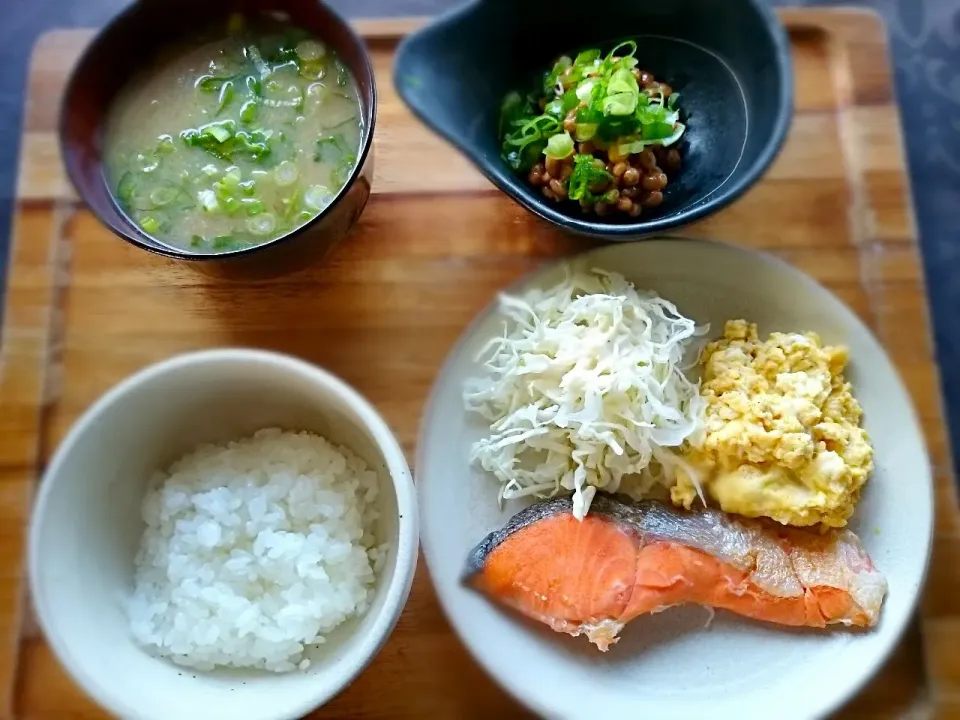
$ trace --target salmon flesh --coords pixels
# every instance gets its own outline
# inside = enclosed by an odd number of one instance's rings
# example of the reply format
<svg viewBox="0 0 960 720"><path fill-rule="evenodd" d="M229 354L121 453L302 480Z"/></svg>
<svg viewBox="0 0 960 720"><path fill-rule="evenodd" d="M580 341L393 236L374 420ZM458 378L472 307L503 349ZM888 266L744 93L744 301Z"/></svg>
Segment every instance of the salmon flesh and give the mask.
<svg viewBox="0 0 960 720"><path fill-rule="evenodd" d="M597 494L585 519L575 520L570 498L544 500L519 512L502 529L488 535L469 555L464 583L559 632L585 636L605 652L626 623L638 616L690 602L777 624L821 628L833 623L868 628L876 624L887 588L886 580L874 567L855 534L847 530L831 530L823 534L735 518L711 509L683 513L657 501L635 502Z"/></svg>

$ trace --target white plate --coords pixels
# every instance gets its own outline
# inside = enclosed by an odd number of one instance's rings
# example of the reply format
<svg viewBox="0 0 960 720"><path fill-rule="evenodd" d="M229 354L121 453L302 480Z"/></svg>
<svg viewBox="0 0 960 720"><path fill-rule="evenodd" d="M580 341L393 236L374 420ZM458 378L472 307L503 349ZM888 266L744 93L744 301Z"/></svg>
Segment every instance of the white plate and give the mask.
<svg viewBox="0 0 960 720"><path fill-rule="evenodd" d="M421 429L416 470L425 558L445 612L473 655L502 686L531 709L546 717L578 718L639 717L656 718L749 717L812 718L831 712L854 694L879 667L900 636L912 614L925 574L931 544L933 500L930 463L911 401L895 369L872 334L849 309L815 281L773 257L717 243L674 239L607 246L587 254L593 266L619 272L640 288L650 289L673 301L686 316L711 324L711 337L721 333L725 319L742 317L758 323L760 332L816 330L826 343L845 344L851 351L847 374L864 409L864 424L874 444L876 468L850 525L890 584L878 627L867 632L795 630L745 620L719 611L707 630L708 611L692 606L634 619L622 632L620 642L603 655L583 638L572 638L525 619L459 584L467 553L488 532L502 526L523 505L512 500L499 512L496 501L497 482L468 463L470 444L484 433L483 421L463 411L462 390L465 379L479 371L475 355L488 338L503 331L494 302L467 329L436 380ZM519 292L558 281L563 271L558 263L537 273L509 291Z"/></svg>

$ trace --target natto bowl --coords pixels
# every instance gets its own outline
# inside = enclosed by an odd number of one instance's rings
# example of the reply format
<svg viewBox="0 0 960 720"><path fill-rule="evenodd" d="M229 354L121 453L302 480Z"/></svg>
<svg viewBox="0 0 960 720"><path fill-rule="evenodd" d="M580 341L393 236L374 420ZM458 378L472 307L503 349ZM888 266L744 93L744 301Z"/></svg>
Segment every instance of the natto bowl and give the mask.
<svg viewBox="0 0 960 720"><path fill-rule="evenodd" d="M191 267L216 276L238 279L274 276L297 270L322 258L355 224L368 201L373 173L372 143L377 101L374 73L365 46L346 21L318 0L140 0L115 17L93 40L70 75L61 109L60 140L66 172L83 201L105 226L132 245L153 253L188 262ZM356 79L363 121L360 153L346 183L324 210L304 225L262 245L221 253L191 252L170 247L148 236L120 209L107 184L102 166L105 126L114 98L133 74L150 65L161 51L176 43L189 39L193 30L214 22L225 22L231 13L242 13L250 17L263 13L281 13L293 24L312 33L337 53Z"/></svg>
<svg viewBox="0 0 960 720"><path fill-rule="evenodd" d="M605 240L633 239L675 228L711 214L735 200L763 175L781 148L790 124L793 100L793 76L788 36L774 13L759 0L673 0L664 3L621 0L592 5L576 0L477 0L446 15L406 38L398 50L393 79L399 94L415 115L472 161L493 184L530 211L563 229ZM502 160L497 126L502 99L510 90L527 91L561 54L573 56L582 49L596 46L606 50L626 39L636 39L638 64L682 95L678 105L687 129L679 144L684 166L665 189L663 205L636 218L614 219L582 214L576 204L550 202Z"/></svg>

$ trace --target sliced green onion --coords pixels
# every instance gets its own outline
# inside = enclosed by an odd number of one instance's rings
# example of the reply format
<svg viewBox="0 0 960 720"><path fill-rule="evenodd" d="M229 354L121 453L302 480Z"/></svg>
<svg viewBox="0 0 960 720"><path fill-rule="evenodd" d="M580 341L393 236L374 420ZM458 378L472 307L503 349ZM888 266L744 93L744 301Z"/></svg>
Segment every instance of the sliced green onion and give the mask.
<svg viewBox="0 0 960 720"><path fill-rule="evenodd" d="M208 74L199 77L195 83L195 88L207 92L214 92L219 91L226 79Z"/></svg>
<svg viewBox="0 0 960 720"><path fill-rule="evenodd" d="M255 120L257 113L257 103L251 100L246 102L240 107L239 116L242 123L249 124Z"/></svg>
<svg viewBox="0 0 960 720"><path fill-rule="evenodd" d="M356 156L352 154L348 154L343 156L332 171L330 175L331 182L335 184L338 189L345 184L356 163Z"/></svg>
<svg viewBox="0 0 960 720"><path fill-rule="evenodd" d="M255 96L260 96L262 92L262 86L260 81L256 76L247 76L245 81L248 91Z"/></svg>
<svg viewBox="0 0 960 720"><path fill-rule="evenodd" d="M227 196L219 199L222 206L229 215L237 211L241 208L241 201L233 196Z"/></svg>
<svg viewBox="0 0 960 720"><path fill-rule="evenodd" d="M580 84L575 91L576 96L580 102L586 103L590 101L595 83L594 79L588 79Z"/></svg>
<svg viewBox="0 0 960 720"><path fill-rule="evenodd" d="M644 140L659 141L669 137L675 132L675 126L669 123L661 122L642 125L641 135Z"/></svg>
<svg viewBox="0 0 960 720"><path fill-rule="evenodd" d="M563 159L568 157L574 153L574 142L569 133L564 132L551 136L548 140L544 153L547 157L555 159Z"/></svg>
<svg viewBox="0 0 960 720"><path fill-rule="evenodd" d="M575 126L575 138L577 142L583 142L591 140L596 134L598 125L594 123L577 123Z"/></svg>
<svg viewBox="0 0 960 720"><path fill-rule="evenodd" d="M503 141L507 144L516 145L522 147L532 142L546 137L559 131L560 125L559 121L555 118L545 115L541 115L523 123L516 131L507 136Z"/></svg>
<svg viewBox="0 0 960 720"><path fill-rule="evenodd" d="M155 153L165 154L176 150L172 136L168 134L163 134L157 137L158 143Z"/></svg>
<svg viewBox="0 0 960 720"><path fill-rule="evenodd" d="M229 105L235 94L234 85L232 81L227 81L222 85L218 100L218 107L216 113L218 115Z"/></svg>
<svg viewBox="0 0 960 720"><path fill-rule="evenodd" d="M225 142L236 134L236 123L232 120L224 120L206 124L200 127L199 130L201 136L211 137L219 143Z"/></svg>
<svg viewBox="0 0 960 720"><path fill-rule="evenodd" d="M685 130L685 125L681 123L677 123L675 127L671 130L670 134L664 137L649 139L639 138L632 136L624 139L627 141L619 143L618 150L622 155L627 155L641 152L645 147L653 145L661 145L665 147L672 145L682 136Z"/></svg>
<svg viewBox="0 0 960 720"><path fill-rule="evenodd" d="M249 231L258 235L266 235L272 233L276 227L276 217L271 213L263 213L247 219L246 225Z"/></svg>
<svg viewBox="0 0 960 720"><path fill-rule="evenodd" d="M154 216L146 216L140 220L140 226L146 233L154 234L160 230L160 223Z"/></svg>
<svg viewBox="0 0 960 720"><path fill-rule="evenodd" d="M544 109L544 113L558 118L562 118L566 115L563 111L563 102L561 98L556 98L547 104Z"/></svg>
<svg viewBox="0 0 960 720"><path fill-rule="evenodd" d="M216 195L212 189L206 189L197 193L197 199L204 211L211 213L216 212L219 208L219 203Z"/></svg>
<svg viewBox="0 0 960 720"><path fill-rule="evenodd" d="M674 128L674 132L669 137L661 139L660 144L667 147L678 141L683 134L686 128L685 124L677 122Z"/></svg>
<svg viewBox="0 0 960 720"><path fill-rule="evenodd" d="M127 203L131 201L135 192L135 182L133 174L130 172L125 172L120 178L117 189L117 198L124 203Z"/></svg>
<svg viewBox="0 0 960 720"><path fill-rule="evenodd" d="M265 211L265 205L259 198L243 198L240 202L247 215L254 216L259 214Z"/></svg>
<svg viewBox="0 0 960 720"><path fill-rule="evenodd" d="M232 212L239 208L239 201L236 197L239 191L239 186L242 179L239 168L231 165L221 179L214 183L214 191L217 198L223 206L228 212Z"/></svg>
<svg viewBox="0 0 960 720"><path fill-rule="evenodd" d="M319 211L326 207L330 197L330 193L328 189L321 185L311 185L305 192L303 196L303 204L308 207L316 211Z"/></svg>
<svg viewBox="0 0 960 720"><path fill-rule="evenodd" d="M205 239L201 235L194 234L191 238L190 243L191 247L195 248L199 248L203 247L206 243Z"/></svg>
<svg viewBox="0 0 960 720"><path fill-rule="evenodd" d="M628 93L640 94L639 86L637 80L629 70L625 69L619 69L612 74L607 86L607 94Z"/></svg>
<svg viewBox="0 0 960 720"><path fill-rule="evenodd" d="M319 138L315 143L314 160L317 162L334 162L345 154L349 150L342 135L337 134Z"/></svg>
<svg viewBox="0 0 960 720"><path fill-rule="evenodd" d="M289 161L282 161L274 171L274 175L276 183L281 186L285 186L293 184L298 178L299 172L295 164Z"/></svg>
<svg viewBox="0 0 960 720"><path fill-rule="evenodd" d="M655 144L653 141L647 141L640 139L629 139L628 137L627 142L620 142L617 147L619 153L625 156L642 152L647 146Z"/></svg>
<svg viewBox="0 0 960 720"><path fill-rule="evenodd" d="M239 183L238 187L244 195L248 196L253 195L256 190L256 185L255 181L251 180L247 180Z"/></svg>
<svg viewBox="0 0 960 720"><path fill-rule="evenodd" d="M572 63L576 66L582 66L594 63L600 56L600 50L597 48L581 51L576 57Z"/></svg>
<svg viewBox="0 0 960 720"><path fill-rule="evenodd" d="M590 199L594 197L591 187L609 181L612 176L604 169L596 166L593 155L585 154L577 154L574 158L574 168L568 182L568 195L572 200Z"/></svg>
<svg viewBox="0 0 960 720"><path fill-rule="evenodd" d="M610 95L604 98L602 107L604 115L611 116L628 116L633 114L637 106L637 94L624 92Z"/></svg>
<svg viewBox="0 0 960 720"><path fill-rule="evenodd" d="M241 170L238 166L233 165L226 168L225 173L222 180L225 185L231 188L237 188L242 180Z"/></svg>
<svg viewBox="0 0 960 720"><path fill-rule="evenodd" d="M220 175L220 171L215 165L211 164L207 164L200 169L202 173L209 177L215 177Z"/></svg>
<svg viewBox="0 0 960 720"><path fill-rule="evenodd" d="M158 208L169 204L175 200L180 194L180 189L175 187L167 186L163 186L153 189L150 193L149 198L151 203Z"/></svg>
<svg viewBox="0 0 960 720"><path fill-rule="evenodd" d="M635 41L629 40L631 41L624 41L613 48L608 54L606 59L610 60L617 55L624 56L633 56L637 49L637 45ZM629 48L629 52L620 52L622 48Z"/></svg>
<svg viewBox="0 0 960 720"><path fill-rule="evenodd" d="M300 41L295 48L296 55L302 60L309 62L318 60L326 54L326 47L321 43L315 40L308 39Z"/></svg>

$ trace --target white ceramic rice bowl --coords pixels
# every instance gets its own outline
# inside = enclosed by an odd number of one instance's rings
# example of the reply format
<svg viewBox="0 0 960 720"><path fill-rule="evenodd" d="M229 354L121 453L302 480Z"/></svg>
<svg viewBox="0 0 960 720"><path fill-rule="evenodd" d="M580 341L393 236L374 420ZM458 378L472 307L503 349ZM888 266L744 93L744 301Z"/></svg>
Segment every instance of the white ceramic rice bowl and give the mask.
<svg viewBox="0 0 960 720"><path fill-rule="evenodd" d="M115 716L131 720L215 720L269 720L300 717L326 702L344 687L371 661L392 631L408 596L417 563L418 515L411 476L401 448L383 420L366 400L331 374L292 357L262 351L238 349L188 353L148 367L116 385L83 414L60 445L40 485L29 535L30 585L39 623L59 661L92 698ZM196 671L150 655L132 641L124 603L133 591L134 559L143 529L139 506L150 476L202 442L223 443L271 426L311 431L352 449L380 478L378 540L390 542L388 557L376 583L374 600L362 618L349 620L328 635L326 644L308 649L309 669L280 674L253 670Z"/></svg>
<svg viewBox="0 0 960 720"><path fill-rule="evenodd" d="M509 500L501 513L496 504L497 481L469 463L470 444L487 433L481 417L463 412L463 381L482 372L475 358L488 339L502 333L502 321L493 302L464 333L436 380L421 428L416 465L425 559L445 612L475 658L510 693L541 716L555 718L740 718L767 717L807 719L827 715L851 697L876 671L897 642L912 615L925 577L932 537L933 505L931 466L912 403L894 367L872 334L846 306L813 280L774 257L722 244L676 238L606 246L582 255L594 267L619 272L639 288L649 289L674 302L685 316L711 324L711 338L722 333L724 320L742 317L758 323L761 334L777 331L818 331L825 343L843 343L851 349L847 375L864 410L864 423L874 445L876 467L850 524L890 585L879 623L871 632L796 630L760 623L719 612L708 628L709 612L699 607L677 608L632 620L608 653L601 653L583 637L573 638L527 620L461 585L460 578L469 550L489 532L502 526L525 503ZM552 264L507 290L514 294L561 280L561 264Z"/></svg>

